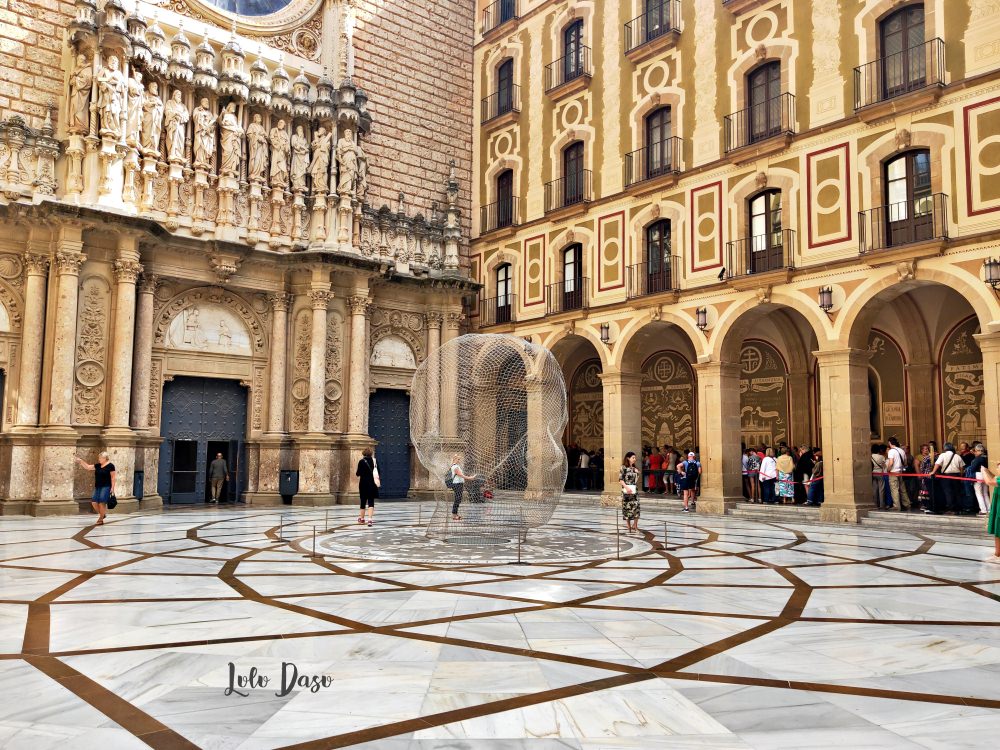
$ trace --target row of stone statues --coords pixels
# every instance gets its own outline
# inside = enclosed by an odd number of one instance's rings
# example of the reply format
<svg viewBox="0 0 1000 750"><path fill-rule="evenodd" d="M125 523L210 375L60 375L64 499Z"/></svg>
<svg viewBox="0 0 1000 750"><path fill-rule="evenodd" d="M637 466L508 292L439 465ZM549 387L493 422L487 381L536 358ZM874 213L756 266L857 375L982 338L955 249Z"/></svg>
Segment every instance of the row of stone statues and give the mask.
<svg viewBox="0 0 1000 750"><path fill-rule="evenodd" d="M127 82L117 57L111 54L100 68L96 78L96 109L100 136L114 142L122 141L148 158L161 158L161 136L167 162L187 166L186 143L188 124L192 125L192 168L211 173L218 145L220 176L238 178L244 154L243 142L246 138L247 176L250 182L300 192L307 192L307 176L311 178L313 194L328 193L334 133L319 125L310 142L301 123L290 134L286 120L280 118L268 132L260 113L254 112L246 129L242 127L235 102L229 102L218 116L214 113L209 99L204 96L192 111L188 110L182 90L175 89L164 105L157 80L151 81L144 88L141 70L135 70ZM339 176L335 192L364 201L367 191L367 159L352 130L346 129L334 147ZM89 134L92 122L90 106L94 80L93 65L85 54L78 54L70 80L70 105L68 129L71 134Z"/></svg>

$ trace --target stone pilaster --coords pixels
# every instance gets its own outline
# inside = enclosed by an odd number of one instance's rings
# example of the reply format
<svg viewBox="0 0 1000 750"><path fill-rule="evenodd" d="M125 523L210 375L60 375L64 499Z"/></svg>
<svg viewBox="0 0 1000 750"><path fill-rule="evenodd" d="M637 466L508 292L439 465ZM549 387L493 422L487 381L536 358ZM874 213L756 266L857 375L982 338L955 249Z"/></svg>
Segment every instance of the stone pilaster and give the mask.
<svg viewBox="0 0 1000 750"><path fill-rule="evenodd" d="M986 434L986 447L1000 446L1000 333L978 334L975 338L981 349L983 358L983 375L984 397L982 412ZM998 458L994 452L994 459ZM993 447L995 453L998 449Z"/></svg>
<svg viewBox="0 0 1000 750"><path fill-rule="evenodd" d="M816 351L815 355L819 361L821 438L824 457L824 503L821 510L821 520L832 522L858 522L873 506L871 491L870 434L868 376L869 351L847 348L845 349Z"/></svg>
<svg viewBox="0 0 1000 750"><path fill-rule="evenodd" d="M625 453L632 450L641 457L641 413L640 390L643 375L613 371L605 371L600 376L603 388L605 472L605 491L601 502L610 505L620 505L621 496L618 477Z"/></svg>
<svg viewBox="0 0 1000 750"><path fill-rule="evenodd" d="M287 396L285 392L286 370L288 313L290 304L290 296L285 293L269 294L272 312L272 323L270 356L269 407L268 434L279 435L284 433L285 404Z"/></svg>
<svg viewBox="0 0 1000 750"><path fill-rule="evenodd" d="M328 289L314 288L309 293L312 304L312 330L311 335L308 427L309 433L324 433L324 420L326 365L327 314L329 302L333 295Z"/></svg>
<svg viewBox="0 0 1000 750"><path fill-rule="evenodd" d="M131 398L132 376L136 315L136 283L143 266L139 264L135 238L123 238L118 259L114 261L113 268L115 280L115 309L113 327L113 348L110 386L109 429L131 433L129 417Z"/></svg>
<svg viewBox="0 0 1000 750"><path fill-rule="evenodd" d="M940 432L936 427L939 399L936 364L930 363L912 363L904 365L909 389L908 398L909 405L908 434L912 452L917 456L920 443L929 440Z"/></svg>
<svg viewBox="0 0 1000 750"><path fill-rule="evenodd" d="M812 444L812 433L810 399L810 381L808 372L792 372L787 376L788 392L791 398L791 410L789 416L790 442L797 446Z"/></svg>
<svg viewBox="0 0 1000 750"><path fill-rule="evenodd" d="M134 429L144 431L149 429L149 394L151 383L151 361L153 341L153 314L155 293L160 280L156 275L143 273L139 286L136 310L134 351L133 358L130 424Z"/></svg>
<svg viewBox="0 0 1000 750"><path fill-rule="evenodd" d="M740 367L737 363L721 362L708 362L695 365L699 392L698 405L699 421L698 442L702 466L701 495L698 500L698 513L724 514L742 500L740 403L739 386Z"/></svg>
<svg viewBox="0 0 1000 750"><path fill-rule="evenodd" d="M330 490L333 441L324 433L325 379L327 313L329 302L333 295L328 286L315 283L309 293L312 307L312 326L311 335L309 400L307 426L308 433L297 439L300 477L299 493L292 502L297 505L325 505L334 502Z"/></svg>
<svg viewBox="0 0 1000 750"><path fill-rule="evenodd" d="M441 371L437 368L430 367L427 372L428 390L428 408L425 417L427 431L431 433L439 433L441 429L441 415L442 411L441 390ZM428 355L433 354L441 347L441 331L444 317L441 311L427 311L425 315L427 326Z"/></svg>
<svg viewBox="0 0 1000 750"><path fill-rule="evenodd" d="M367 296L355 295L347 299L350 315L350 350L348 431L350 435L367 437L367 419L369 390L368 385L368 367L369 359L367 329L367 318L371 303Z"/></svg>

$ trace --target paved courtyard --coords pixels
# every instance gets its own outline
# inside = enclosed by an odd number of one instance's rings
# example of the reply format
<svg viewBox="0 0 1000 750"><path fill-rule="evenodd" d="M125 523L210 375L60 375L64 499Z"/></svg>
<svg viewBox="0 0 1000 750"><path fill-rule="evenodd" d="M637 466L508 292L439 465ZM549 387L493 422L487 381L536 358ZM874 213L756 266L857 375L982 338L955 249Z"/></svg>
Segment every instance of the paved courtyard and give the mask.
<svg viewBox="0 0 1000 750"><path fill-rule="evenodd" d="M563 507L550 528L521 547L506 545L490 561L480 551L424 542L414 528L428 516L429 506L383 503L373 529L357 527L353 510L204 509L115 517L95 528L90 517L0 518L0 746L7 748L331 748L519 750L650 748L987 748L1000 734L1000 575L989 540L889 532L859 527L789 525L646 510L640 537L617 537L614 511Z"/></svg>

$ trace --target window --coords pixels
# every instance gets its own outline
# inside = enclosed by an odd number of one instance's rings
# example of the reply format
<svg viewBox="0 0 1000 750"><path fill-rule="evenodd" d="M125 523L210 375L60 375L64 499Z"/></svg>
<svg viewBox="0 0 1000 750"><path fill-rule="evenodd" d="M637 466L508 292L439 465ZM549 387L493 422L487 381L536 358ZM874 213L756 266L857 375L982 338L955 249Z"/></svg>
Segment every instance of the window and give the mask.
<svg viewBox="0 0 1000 750"><path fill-rule="evenodd" d="M930 239L934 233L932 189L929 150L916 150L899 155L885 164L886 235L889 246Z"/></svg>
<svg viewBox="0 0 1000 750"><path fill-rule="evenodd" d="M880 25L883 98L890 98L924 86L927 79L926 63L924 10L922 5L914 5L897 10L883 20Z"/></svg>
<svg viewBox="0 0 1000 750"><path fill-rule="evenodd" d="M654 177L671 171L673 167L670 147L671 139L671 110L669 105L656 110L646 117L645 124L646 152L646 179Z"/></svg>
<svg viewBox="0 0 1000 750"><path fill-rule="evenodd" d="M506 323L511 321L511 313L513 301L512 274L512 269L511 264L505 263L497 267L496 276L496 294L497 298L496 319L496 323Z"/></svg>
<svg viewBox="0 0 1000 750"><path fill-rule="evenodd" d="M750 199L748 215L748 256L746 260L748 273L775 270L784 266L783 255L781 192L777 190L769 190L757 194Z"/></svg>
<svg viewBox="0 0 1000 750"><path fill-rule="evenodd" d="M513 110L514 105L513 60L508 58L501 63L497 69L497 102L496 117L505 114Z"/></svg>
<svg viewBox="0 0 1000 750"><path fill-rule="evenodd" d="M506 22L514 18L516 13L516 0L499 0L499 14L498 25Z"/></svg>
<svg viewBox="0 0 1000 750"><path fill-rule="evenodd" d="M582 36L583 28L583 19L578 19L568 26L563 33L563 83L583 75L584 69Z"/></svg>
<svg viewBox="0 0 1000 750"><path fill-rule="evenodd" d="M563 250L563 311L582 308L583 280L582 257L582 244L574 243Z"/></svg>
<svg viewBox="0 0 1000 750"><path fill-rule="evenodd" d="M669 0L644 0L645 32L645 41L648 42L664 34L670 30L671 25Z"/></svg>
<svg viewBox="0 0 1000 750"><path fill-rule="evenodd" d="M578 203L584 200L584 145L582 141L577 141L566 147L563 152L563 175L564 181L563 198L563 205Z"/></svg>
<svg viewBox="0 0 1000 750"><path fill-rule="evenodd" d="M747 93L749 104L749 143L769 138L780 133L782 129L781 116L781 65L777 60L763 64L749 73L747 83Z"/></svg>
<svg viewBox="0 0 1000 750"><path fill-rule="evenodd" d="M513 171L509 169L499 173L496 182L497 209L496 216L496 224L497 228L507 227L512 226L514 221L513 202Z"/></svg>
<svg viewBox="0 0 1000 750"><path fill-rule="evenodd" d="M671 225L669 220L658 220L646 228L645 239L645 253L646 293L653 294L671 289Z"/></svg>

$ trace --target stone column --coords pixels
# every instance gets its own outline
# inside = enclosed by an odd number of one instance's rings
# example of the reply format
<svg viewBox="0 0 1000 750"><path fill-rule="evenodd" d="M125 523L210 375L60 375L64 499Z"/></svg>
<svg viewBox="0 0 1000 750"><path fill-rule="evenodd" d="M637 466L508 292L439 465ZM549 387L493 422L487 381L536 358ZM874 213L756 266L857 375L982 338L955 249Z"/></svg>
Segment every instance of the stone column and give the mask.
<svg viewBox="0 0 1000 750"><path fill-rule="evenodd" d="M642 380L642 374L606 371L600 374L603 387L605 478L602 504L620 504L620 489L618 477L625 453L633 450L638 456L637 464L641 465L641 409L640 388Z"/></svg>
<svg viewBox="0 0 1000 750"><path fill-rule="evenodd" d="M438 368L430 367L427 372L428 394L428 408L425 416L426 422L426 429L431 433L440 433L441 427L442 402L441 383L442 371ZM427 329L428 355L437 351L441 345L441 332L444 316L440 311L432 310L425 314Z"/></svg>
<svg viewBox="0 0 1000 750"><path fill-rule="evenodd" d="M981 349L983 358L983 374L984 396L982 414L986 435L986 446L988 450L992 448L993 467L1000 454L1000 333L980 334L974 336Z"/></svg>
<svg viewBox="0 0 1000 750"><path fill-rule="evenodd" d="M309 399L307 425L308 433L297 439L299 454L299 494L292 500L295 505L326 505L333 501L330 485L333 451L333 440L325 434L324 416L325 406L327 313L329 302L333 295L327 283L314 282L309 294L312 304L312 320L309 386Z"/></svg>
<svg viewBox="0 0 1000 750"><path fill-rule="evenodd" d="M709 362L693 365L697 375L698 393L698 441L702 466L701 495L698 501L698 513L724 514L742 500L741 432L739 383L740 367L737 363L723 362Z"/></svg>
<svg viewBox="0 0 1000 750"><path fill-rule="evenodd" d="M276 435L284 433L284 416L287 394L285 393L286 373L288 311L290 304L290 296L284 292L268 295L272 310L272 322L270 360L270 387L268 432Z"/></svg>
<svg viewBox="0 0 1000 750"><path fill-rule="evenodd" d="M130 397L131 393L136 314L136 283L142 267L138 262L137 238L126 236L121 238L118 257L112 266L116 283L115 292L115 311L114 315L110 388L109 429L131 433L129 418Z"/></svg>
<svg viewBox="0 0 1000 750"><path fill-rule="evenodd" d="M824 503L821 509L821 520L829 522L858 522L873 506L871 482L868 368L870 354L867 350L846 348L835 350L823 350L814 352L819 361L821 436L824 464Z"/></svg>
<svg viewBox="0 0 1000 750"><path fill-rule="evenodd" d="M810 403L809 372L794 372L788 374L787 381L788 391L791 397L791 407L789 415L790 438L789 443L797 446L806 445L812 445L812 432Z"/></svg>
<svg viewBox="0 0 1000 750"><path fill-rule="evenodd" d="M21 351L21 364L19 376L16 425L15 429L37 427L39 420L39 402L41 379L44 335L47 273L49 265L49 257L30 253L24 257L27 274L25 289L25 308L22 328Z"/></svg>
<svg viewBox="0 0 1000 750"><path fill-rule="evenodd" d="M144 272L139 285L136 312L134 348L133 357L131 406L130 415L130 424L134 429L144 431L149 429L149 395L151 383L151 363L153 339L153 317L155 292L159 283L158 277Z"/></svg>
<svg viewBox="0 0 1000 750"><path fill-rule="evenodd" d="M908 418L908 441L914 455L919 455L919 445L939 434L936 424L940 397L937 385L937 369L934 363L912 363L903 366L906 372L909 391L908 396L909 413Z"/></svg>
<svg viewBox="0 0 1000 750"><path fill-rule="evenodd" d="M367 329L367 316L370 304L368 296L355 295L347 299L350 312L350 348L348 432L353 436L367 436L368 399L369 395L368 378L368 365L369 359Z"/></svg>
<svg viewBox="0 0 1000 750"><path fill-rule="evenodd" d="M310 364L310 379L308 421L308 430L312 433L324 433L324 420L326 367L327 312L329 301L333 295L328 288L313 288L309 293L312 304L312 322Z"/></svg>

